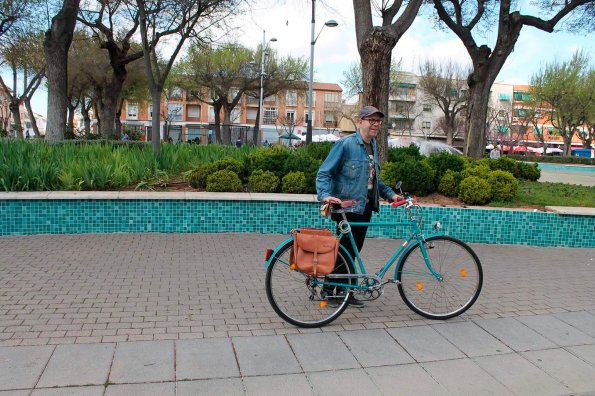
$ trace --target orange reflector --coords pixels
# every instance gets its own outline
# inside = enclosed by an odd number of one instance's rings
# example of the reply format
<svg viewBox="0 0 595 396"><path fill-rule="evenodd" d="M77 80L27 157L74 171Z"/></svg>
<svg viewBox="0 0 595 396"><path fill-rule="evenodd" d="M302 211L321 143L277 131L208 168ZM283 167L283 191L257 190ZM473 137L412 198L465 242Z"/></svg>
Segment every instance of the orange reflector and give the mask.
<svg viewBox="0 0 595 396"><path fill-rule="evenodd" d="M467 274L466 270L465 268L461 268L460 273L460 274L462 278L466 278Z"/></svg>
<svg viewBox="0 0 595 396"><path fill-rule="evenodd" d="M289 269L292 271L294 271L297 267L295 263L291 263L293 264L290 264Z"/></svg>
<svg viewBox="0 0 595 396"><path fill-rule="evenodd" d="M319 306L322 308L326 307L328 304L328 302L324 300L319 302Z"/></svg>
<svg viewBox="0 0 595 396"><path fill-rule="evenodd" d="M420 292L423 288L423 286L421 282L418 282L417 285L418 290L420 290Z"/></svg>
<svg viewBox="0 0 595 396"><path fill-rule="evenodd" d="M273 252L273 249L267 249L265 253L265 261L268 261Z"/></svg>

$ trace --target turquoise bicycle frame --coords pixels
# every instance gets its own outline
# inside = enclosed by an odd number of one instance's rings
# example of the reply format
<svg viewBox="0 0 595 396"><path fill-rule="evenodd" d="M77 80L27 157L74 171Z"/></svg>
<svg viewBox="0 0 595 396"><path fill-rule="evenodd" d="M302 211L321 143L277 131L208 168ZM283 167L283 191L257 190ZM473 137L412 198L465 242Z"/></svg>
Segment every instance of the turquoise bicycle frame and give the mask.
<svg viewBox="0 0 595 396"><path fill-rule="evenodd" d="M423 234L416 219L407 221L383 222L353 222L348 224L353 227L360 227L364 226L373 227L385 227L408 226L411 230L411 234L389 259L386 263L375 275L379 278L383 278L398 257L399 258L395 270L393 279L396 280L398 271L407 252L415 248L422 241L431 237L448 235L446 231L438 231L427 234ZM367 273L356 246L354 238L351 232L340 235L340 240L348 236L354 252L356 252L355 258L357 262L357 266L343 245L340 245L340 250L347 259L350 259L356 274L366 275ZM432 267L426 250L422 243L420 247L426 265L431 274L438 279L440 279L440 274L436 273ZM288 243L292 242L294 238L288 238L275 249L266 261L265 268L268 268L280 249ZM345 284L319 281L318 283L322 285L337 286L345 286ZM349 288L358 289L362 289L366 287L362 285L353 285Z"/></svg>

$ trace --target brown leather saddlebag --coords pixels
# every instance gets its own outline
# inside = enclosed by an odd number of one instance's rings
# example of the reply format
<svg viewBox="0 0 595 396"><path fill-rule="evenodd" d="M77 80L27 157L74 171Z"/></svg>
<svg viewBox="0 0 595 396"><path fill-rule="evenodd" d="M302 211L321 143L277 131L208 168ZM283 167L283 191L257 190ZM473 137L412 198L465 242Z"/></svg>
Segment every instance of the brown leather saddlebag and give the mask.
<svg viewBox="0 0 595 396"><path fill-rule="evenodd" d="M339 247L339 240L329 229L305 228L293 230L294 243L291 254L291 264L296 266L298 270L309 275L318 276L330 274L334 269Z"/></svg>

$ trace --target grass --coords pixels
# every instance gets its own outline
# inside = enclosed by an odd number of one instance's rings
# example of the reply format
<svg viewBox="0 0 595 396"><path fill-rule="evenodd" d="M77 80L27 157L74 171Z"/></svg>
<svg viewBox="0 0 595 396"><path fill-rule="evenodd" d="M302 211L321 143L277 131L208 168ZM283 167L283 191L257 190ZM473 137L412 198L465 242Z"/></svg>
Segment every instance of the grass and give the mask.
<svg viewBox="0 0 595 396"><path fill-rule="evenodd" d="M541 207L548 206L595 207L595 187L589 186L574 185L561 183L539 182L535 182L519 180L519 188L516 196L511 202L491 202L489 206L496 207L512 207L535 206Z"/></svg>

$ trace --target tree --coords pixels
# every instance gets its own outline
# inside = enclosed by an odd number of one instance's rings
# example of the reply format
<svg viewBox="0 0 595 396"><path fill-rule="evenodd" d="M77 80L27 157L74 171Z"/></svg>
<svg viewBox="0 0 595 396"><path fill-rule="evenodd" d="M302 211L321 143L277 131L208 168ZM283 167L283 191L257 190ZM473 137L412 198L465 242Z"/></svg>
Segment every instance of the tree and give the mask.
<svg viewBox="0 0 595 396"><path fill-rule="evenodd" d="M68 52L72 41L80 0L63 0L62 7L58 13L53 17L50 29L45 32L44 49L47 67L48 96L46 135L46 140L60 140L64 138L67 108Z"/></svg>
<svg viewBox="0 0 595 396"><path fill-rule="evenodd" d="M32 31L31 27L37 22L39 9L37 0L0 0L0 44L11 41L28 31Z"/></svg>
<svg viewBox="0 0 595 396"><path fill-rule="evenodd" d="M377 4L370 0L353 0L355 20L357 45L362 65L363 97L363 104L375 106L387 114L389 95L389 85L392 51L399 40L411 25L417 14L423 0L411 0L406 4L398 0L392 2L383 1L378 9L382 22L382 26L373 26L372 13L372 3ZM386 130L386 125L384 125L378 138L379 154L382 163L387 157L388 142ZM404 7L398 18L395 20L402 7Z"/></svg>
<svg viewBox="0 0 595 396"><path fill-rule="evenodd" d="M452 61L444 63L437 63L429 60L422 63L420 70L421 77L419 83L427 99L437 105L443 113L443 131L446 137L446 143L451 146L459 125L458 118L459 113L467 108L468 96L468 92L465 77L465 71L462 66Z"/></svg>
<svg viewBox="0 0 595 396"><path fill-rule="evenodd" d="M2 60L2 64L8 66L12 75L12 90L0 75L0 83L9 102L9 108L12 118L12 125L18 139L24 137L20 112L21 104L27 102L30 120L34 123L34 117L30 108L30 102L31 97L40 84L44 76L45 66L43 59L36 55L40 53L42 40L40 36L36 36L29 34L14 38L14 40L0 47L0 57ZM19 91L18 84L19 80L17 76L22 72L22 78L23 88ZM33 71L33 76L29 81L29 73ZM38 134L35 124L34 133Z"/></svg>
<svg viewBox="0 0 595 396"><path fill-rule="evenodd" d="M471 57L473 69L467 80L469 88L469 107L467 113L467 129L464 153L475 158L480 158L484 155L486 121L490 89L506 60L511 53L523 27L530 26L551 33L559 22L577 8L591 7L594 0L569 0L564 2L555 0L543 0L540 5L540 13L546 17L551 14L551 19L543 19L536 16L523 14L517 10L513 10L513 0L503 0L496 2L485 0L466 1L462 0L451 0L447 1L433 0L438 17L443 23L459 37ZM491 26L498 26L498 36L493 50L486 45L479 45L472 34L481 34Z"/></svg>
<svg viewBox="0 0 595 396"><path fill-rule="evenodd" d="M96 99L100 113L98 117L101 121L103 135L107 137L118 138L121 132L116 126L119 122L117 115L121 107L122 99L121 94L128 73L127 66L143 56L143 50L133 39L137 33L139 24L138 11L132 6L125 2L119 1L107 2L102 0L85 9L81 9L78 20L91 29L94 43L107 52L111 71Z"/></svg>
<svg viewBox="0 0 595 396"><path fill-rule="evenodd" d="M284 90L294 90L306 92L307 86L304 82L308 68L307 60L300 58L295 58L290 56L285 58L279 58L274 50L268 48L265 58L265 63L263 81L263 99L276 94ZM252 141L256 144L260 144L260 113L261 107L259 107L256 116L256 120L253 132ZM245 92L247 96L260 100L260 87L256 87ZM254 55L254 59L262 60L262 49L260 45ZM261 71L261 66L259 62L256 67Z"/></svg>
<svg viewBox="0 0 595 396"><path fill-rule="evenodd" d="M185 88L195 91L199 100L212 105L215 111L215 133L217 141L226 144L231 144L231 113L247 90L257 85L259 80L258 76L250 72L250 62L253 57L251 50L236 43L229 43L216 48L194 45L189 49L188 54L182 63L185 84ZM222 108L224 113L223 132L220 127L220 112Z"/></svg>
<svg viewBox="0 0 595 396"><path fill-rule="evenodd" d="M192 37L198 40L207 40L209 30L220 23L235 12L239 12L239 5L242 0L207 0L186 2L182 0L135 0L138 8L145 71L154 109L159 109L164 85L177 57L188 39ZM159 154L160 148L160 111L153 111L152 122L152 141L154 152ZM167 62L159 62L158 54L160 41L166 37L170 39L166 41L172 50Z"/></svg>
<svg viewBox="0 0 595 396"><path fill-rule="evenodd" d="M550 106L546 116L563 138L564 144L564 155L570 155L572 137L588 118L589 106L593 100L593 92L589 90L589 58L581 52L576 52L571 60L566 62L553 62L548 64L532 77L533 93L537 100L545 102Z"/></svg>

